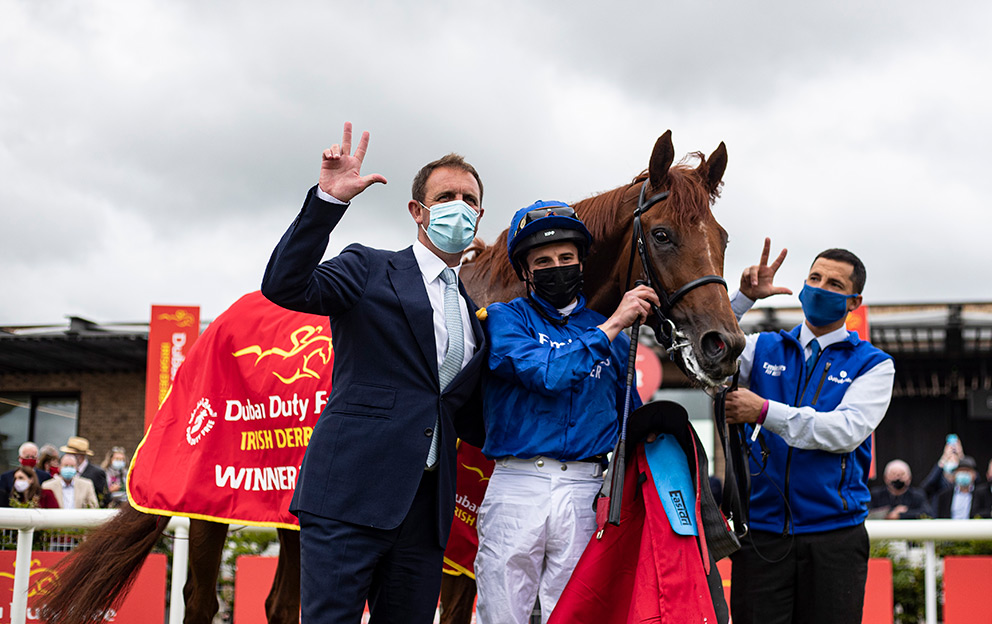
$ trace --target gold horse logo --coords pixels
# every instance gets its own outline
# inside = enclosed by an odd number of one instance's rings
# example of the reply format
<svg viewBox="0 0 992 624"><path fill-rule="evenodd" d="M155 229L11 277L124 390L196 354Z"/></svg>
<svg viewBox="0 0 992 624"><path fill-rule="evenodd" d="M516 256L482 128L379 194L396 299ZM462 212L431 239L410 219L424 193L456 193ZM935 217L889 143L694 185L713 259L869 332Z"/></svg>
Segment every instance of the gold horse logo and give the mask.
<svg viewBox="0 0 992 624"><path fill-rule="evenodd" d="M28 596L29 598L35 595L47 593L50 586L58 580L58 573L53 569L40 567L41 563L39 559L33 559L31 562L31 570L29 578ZM0 572L0 577L5 578L9 578L13 583L14 577L13 573Z"/></svg>
<svg viewBox="0 0 992 624"><path fill-rule="evenodd" d="M163 320L175 322L180 327L189 327L193 325L195 321L194 315L187 310L179 309L173 314L161 314L158 316L159 320Z"/></svg>
<svg viewBox="0 0 992 624"><path fill-rule="evenodd" d="M301 357L302 361L290 375L285 376L274 370L272 374L285 384L291 384L302 378L321 379L321 374L323 370L331 361L333 346L331 337L322 333L324 327L305 325L293 331L290 336L291 347L287 349L276 347L263 350L260 345L253 345L233 352L234 357L240 357L248 355L256 355L255 366L259 364L262 360L271 356L279 358L282 362Z"/></svg>

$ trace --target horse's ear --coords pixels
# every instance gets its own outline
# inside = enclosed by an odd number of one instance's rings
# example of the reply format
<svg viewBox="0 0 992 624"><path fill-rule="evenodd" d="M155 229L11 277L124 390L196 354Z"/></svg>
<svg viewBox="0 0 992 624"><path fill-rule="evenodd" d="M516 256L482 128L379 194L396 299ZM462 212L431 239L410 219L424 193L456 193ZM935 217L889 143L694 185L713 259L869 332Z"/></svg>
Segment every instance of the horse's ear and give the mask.
<svg viewBox="0 0 992 624"><path fill-rule="evenodd" d="M671 135L671 130L667 130L664 134L659 137L654 147L649 163L649 177L652 189L658 189L662 188L668 176L668 173L674 159L674 150Z"/></svg>
<svg viewBox="0 0 992 624"><path fill-rule="evenodd" d="M726 169L727 163L727 151L724 142L721 142L707 160L699 166L699 173L704 178L707 189L711 195L715 194L720 184Z"/></svg>

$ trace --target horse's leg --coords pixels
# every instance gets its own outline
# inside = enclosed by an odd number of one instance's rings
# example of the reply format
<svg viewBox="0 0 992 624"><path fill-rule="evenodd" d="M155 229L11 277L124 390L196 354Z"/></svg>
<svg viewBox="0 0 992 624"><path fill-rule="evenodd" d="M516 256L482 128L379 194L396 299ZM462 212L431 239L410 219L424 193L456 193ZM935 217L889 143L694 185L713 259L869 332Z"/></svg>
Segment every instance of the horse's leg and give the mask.
<svg viewBox="0 0 992 624"><path fill-rule="evenodd" d="M214 522L192 519L190 523L189 546L189 573L183 592L186 607L185 611L184 624L210 624L219 609L217 594L217 582L223 551L229 525Z"/></svg>
<svg viewBox="0 0 992 624"><path fill-rule="evenodd" d="M266 613L268 624L297 624L300 619L300 531L280 528L278 532L280 547L277 567L271 590L265 602Z"/></svg>
<svg viewBox="0 0 992 624"><path fill-rule="evenodd" d="M475 580L465 574L455 576L444 574L442 580L440 595L440 603L441 607L440 618L440 624L470 624L472 617L476 595L476 585Z"/></svg>

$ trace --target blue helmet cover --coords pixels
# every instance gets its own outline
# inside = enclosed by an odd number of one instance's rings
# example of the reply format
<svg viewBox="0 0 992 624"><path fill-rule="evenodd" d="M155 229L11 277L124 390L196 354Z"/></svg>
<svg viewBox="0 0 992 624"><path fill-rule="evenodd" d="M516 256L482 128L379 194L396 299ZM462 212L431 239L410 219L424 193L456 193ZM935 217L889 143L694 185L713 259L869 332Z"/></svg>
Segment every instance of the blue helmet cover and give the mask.
<svg viewBox="0 0 992 624"><path fill-rule="evenodd" d="M584 254L592 243L592 237L585 225L578 218L570 216L556 215L549 211L549 215L532 221L521 228L520 224L529 212L543 208L566 208L570 205L560 201L550 201L538 200L532 204L517 211L511 220L507 236L507 252L511 263L519 274L521 270L514 259L515 253L539 246L535 244L527 244L525 248L517 249L521 244L527 242L533 242L528 240L533 234L554 229L578 232L585 241L584 248L580 245L580 253ZM553 243L556 239L552 238L547 240L547 244ZM568 237L574 240L574 236Z"/></svg>

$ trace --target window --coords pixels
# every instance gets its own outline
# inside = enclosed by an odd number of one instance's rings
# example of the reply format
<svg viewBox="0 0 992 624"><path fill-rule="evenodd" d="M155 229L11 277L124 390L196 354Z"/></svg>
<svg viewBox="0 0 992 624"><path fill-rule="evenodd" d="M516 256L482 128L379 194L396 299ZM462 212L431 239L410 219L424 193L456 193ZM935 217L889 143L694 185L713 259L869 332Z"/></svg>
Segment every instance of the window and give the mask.
<svg viewBox="0 0 992 624"><path fill-rule="evenodd" d="M69 437L76 435L78 427L79 394L64 395L17 393L0 393L0 466L4 472L18 466L18 449L22 443L29 440L35 442L39 447L49 443L59 447L65 444Z"/></svg>

